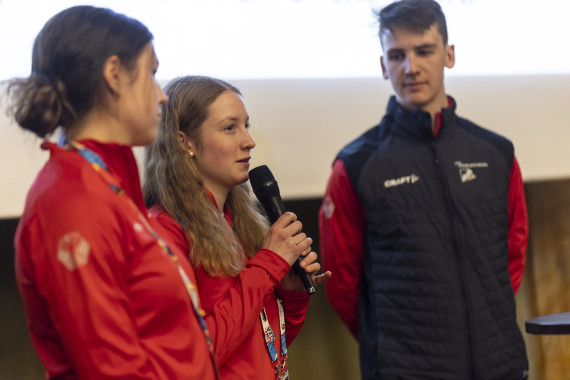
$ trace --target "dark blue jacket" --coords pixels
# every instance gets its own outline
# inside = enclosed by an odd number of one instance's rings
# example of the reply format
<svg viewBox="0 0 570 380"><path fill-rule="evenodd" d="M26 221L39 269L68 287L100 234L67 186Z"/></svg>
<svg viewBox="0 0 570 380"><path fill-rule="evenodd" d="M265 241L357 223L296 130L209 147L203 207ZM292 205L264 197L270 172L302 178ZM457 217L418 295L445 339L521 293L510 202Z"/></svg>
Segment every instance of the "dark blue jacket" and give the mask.
<svg viewBox="0 0 570 380"><path fill-rule="evenodd" d="M392 96L382 122L345 147L337 157L343 161L363 208L367 225L364 238L363 272L359 305L359 336L362 375L364 379L490 379L504 380L525 378L528 367L523 339L516 323L515 302L508 269L508 204L509 178L514 156L512 142L455 115L455 105L442 111L442 128L437 138L433 138L431 116L423 111L404 111Z"/></svg>

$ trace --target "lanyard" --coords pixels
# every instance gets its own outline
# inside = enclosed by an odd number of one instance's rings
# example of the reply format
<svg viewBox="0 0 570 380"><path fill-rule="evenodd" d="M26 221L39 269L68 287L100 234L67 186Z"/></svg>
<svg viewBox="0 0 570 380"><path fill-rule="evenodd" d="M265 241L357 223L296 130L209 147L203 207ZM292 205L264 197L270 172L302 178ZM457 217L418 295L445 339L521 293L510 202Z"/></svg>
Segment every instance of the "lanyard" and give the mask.
<svg viewBox="0 0 570 380"><path fill-rule="evenodd" d="M81 144L76 142L69 142L69 144L89 163L101 177L111 188L116 193L123 199L125 199L137 213L139 220L156 241L159 246L171 259L177 268L180 275L184 283L193 307L194 312L203 331L209 348L211 358L215 371L216 379L220 380L219 370L215 359L213 343L204 319L205 314L204 310L200 307L196 288L178 261L178 257L174 255L170 248L155 231L134 203L130 197L125 197L126 193L123 189L111 183L106 178L110 173L105 163L101 157Z"/></svg>
<svg viewBox="0 0 570 380"><path fill-rule="evenodd" d="M276 296L279 313L280 333L281 352L279 356L276 349L274 342L276 338L275 334L269 323L265 309L264 307L260 314L260 318L262 326L263 332L269 355L272 364L275 369L275 374L279 380L285 380L289 379L288 371L287 348L285 334L285 321L282 300Z"/></svg>

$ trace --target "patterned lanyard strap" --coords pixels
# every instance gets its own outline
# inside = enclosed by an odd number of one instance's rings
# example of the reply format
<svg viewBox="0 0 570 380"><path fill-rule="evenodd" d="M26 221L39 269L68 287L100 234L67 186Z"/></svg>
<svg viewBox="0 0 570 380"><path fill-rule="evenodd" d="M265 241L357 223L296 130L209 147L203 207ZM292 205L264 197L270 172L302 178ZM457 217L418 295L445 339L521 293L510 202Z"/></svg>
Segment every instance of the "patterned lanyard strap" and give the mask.
<svg viewBox="0 0 570 380"><path fill-rule="evenodd" d="M123 189L105 179L105 174L109 172L105 163L96 153L76 142L68 142L95 170L110 187L116 193L123 199L127 200L133 209L136 210L139 220L156 241L159 246L171 259L177 268L180 275L184 283L193 307L195 314L204 333L209 349L211 358L215 371L216 379L220 379L219 371L214 353L213 343L204 319L205 311L200 307L196 288L180 264L176 255L172 252L170 248L155 231L134 203L130 197L123 197L126 193Z"/></svg>
<svg viewBox="0 0 570 380"><path fill-rule="evenodd" d="M287 354L287 348L285 334L285 321L282 300L276 296L279 314L280 331L281 355L278 354L274 343L276 337L269 323L265 308L261 311L260 316L263 332L269 355L272 364L275 369L275 375L278 380L289 380Z"/></svg>

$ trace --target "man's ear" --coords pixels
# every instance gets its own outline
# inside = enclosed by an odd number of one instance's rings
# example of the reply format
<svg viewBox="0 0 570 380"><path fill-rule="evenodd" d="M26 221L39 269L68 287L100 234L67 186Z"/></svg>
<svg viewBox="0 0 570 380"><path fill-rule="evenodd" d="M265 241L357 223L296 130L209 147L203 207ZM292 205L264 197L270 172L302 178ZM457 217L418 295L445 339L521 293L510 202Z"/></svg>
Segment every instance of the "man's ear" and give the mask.
<svg viewBox="0 0 570 380"><path fill-rule="evenodd" d="M120 95L120 82L121 62L118 56L114 55L106 60L103 67L103 76L106 84L111 93L115 95Z"/></svg>
<svg viewBox="0 0 570 380"><path fill-rule="evenodd" d="M454 45L447 45L446 47L445 45L446 53L446 62L445 66L448 68L453 68L455 63L455 58Z"/></svg>
<svg viewBox="0 0 570 380"><path fill-rule="evenodd" d="M380 63L382 71L383 77L384 79L388 80L389 78L386 67L385 68L384 61L384 56L381 56L380 59Z"/></svg>

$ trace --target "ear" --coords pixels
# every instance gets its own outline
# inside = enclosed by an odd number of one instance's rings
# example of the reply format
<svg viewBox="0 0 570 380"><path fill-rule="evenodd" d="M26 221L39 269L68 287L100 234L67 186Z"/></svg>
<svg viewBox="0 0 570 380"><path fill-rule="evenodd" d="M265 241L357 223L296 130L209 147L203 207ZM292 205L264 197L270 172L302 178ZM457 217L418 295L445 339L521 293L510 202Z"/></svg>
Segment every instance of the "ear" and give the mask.
<svg viewBox="0 0 570 380"><path fill-rule="evenodd" d="M445 66L448 68L453 68L455 63L455 58L454 45L448 45L444 48L446 48L446 59Z"/></svg>
<svg viewBox="0 0 570 380"><path fill-rule="evenodd" d="M192 145L190 139L186 134L181 131L178 131L178 140L182 149L190 153L191 156L195 155L194 154L192 147Z"/></svg>
<svg viewBox="0 0 570 380"><path fill-rule="evenodd" d="M388 73L384 63L384 56L381 56L380 59L380 63L383 75L383 78L387 80L389 79Z"/></svg>
<svg viewBox="0 0 570 380"><path fill-rule="evenodd" d="M115 95L119 95L120 91L120 82L121 62L118 56L114 55L106 60L103 67L103 76L106 84L111 93Z"/></svg>

